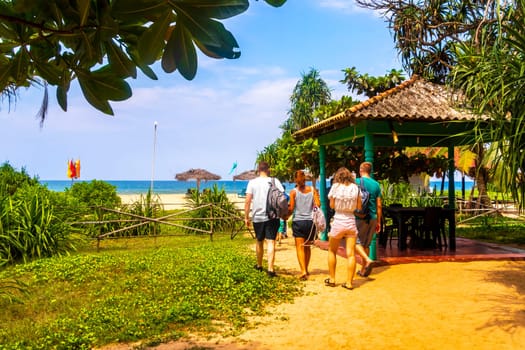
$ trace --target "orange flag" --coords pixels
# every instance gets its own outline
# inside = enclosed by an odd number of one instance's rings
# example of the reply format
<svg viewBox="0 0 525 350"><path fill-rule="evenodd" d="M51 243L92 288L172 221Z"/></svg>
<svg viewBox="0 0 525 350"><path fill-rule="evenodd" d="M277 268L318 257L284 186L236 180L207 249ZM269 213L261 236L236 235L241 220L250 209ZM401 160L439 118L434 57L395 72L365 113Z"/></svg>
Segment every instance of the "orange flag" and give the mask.
<svg viewBox="0 0 525 350"><path fill-rule="evenodd" d="M78 158L75 163L75 178L79 178L80 176L80 161Z"/></svg>

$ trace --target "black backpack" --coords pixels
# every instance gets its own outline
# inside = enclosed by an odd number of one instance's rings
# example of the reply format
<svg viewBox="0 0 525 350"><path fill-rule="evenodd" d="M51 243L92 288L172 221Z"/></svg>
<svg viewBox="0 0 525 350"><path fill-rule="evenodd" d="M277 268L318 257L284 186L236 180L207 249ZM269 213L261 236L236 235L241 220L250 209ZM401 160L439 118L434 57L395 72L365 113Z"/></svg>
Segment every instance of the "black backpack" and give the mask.
<svg viewBox="0 0 525 350"><path fill-rule="evenodd" d="M277 188L275 184L275 180L276 179L272 178L270 184L269 190L267 196L267 200L266 207L267 215L269 219L276 219L278 218L283 219L287 219L288 213L288 199L285 193Z"/></svg>
<svg viewBox="0 0 525 350"><path fill-rule="evenodd" d="M370 194L364 185L364 181L363 177L361 177L359 186L362 205L362 206L361 210L355 210L354 214L360 219L365 220L369 220L370 218Z"/></svg>

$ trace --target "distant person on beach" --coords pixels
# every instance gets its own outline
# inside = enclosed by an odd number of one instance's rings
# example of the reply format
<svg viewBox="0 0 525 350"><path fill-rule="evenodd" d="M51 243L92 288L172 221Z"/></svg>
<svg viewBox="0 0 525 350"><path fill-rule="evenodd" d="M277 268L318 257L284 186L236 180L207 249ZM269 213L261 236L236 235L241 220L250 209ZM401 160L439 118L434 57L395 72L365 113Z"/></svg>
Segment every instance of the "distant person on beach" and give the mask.
<svg viewBox="0 0 525 350"><path fill-rule="evenodd" d="M337 258L337 252L343 237L346 241L347 269L347 275L346 282L342 284L342 288L353 289L353 283L356 267L355 249L357 236L356 220L353 211L361 209L361 199L359 195L359 189L351 172L345 166L338 169L333 178L333 184L328 195L330 203L330 207L336 209L329 234L328 264L329 272L329 278L324 280L325 285L331 287L336 287L335 281Z"/></svg>
<svg viewBox="0 0 525 350"><path fill-rule="evenodd" d="M289 213L293 213L292 220L292 230L295 241L296 251L297 257L301 271L300 280L307 280L309 273L308 269L311 256L311 246L315 240L316 232L313 220L313 209L320 206L320 200L318 192L311 187L305 184L306 180L304 171L300 170L295 172L294 179L296 186L290 193L289 209Z"/></svg>
<svg viewBox="0 0 525 350"><path fill-rule="evenodd" d="M277 235L277 241L280 246L281 242L281 241L283 238L287 238L287 220L281 219L280 220L280 224ZM290 196L285 191L284 193L286 196L288 201L290 200ZM286 191L286 188L283 184L283 187Z"/></svg>
<svg viewBox="0 0 525 350"><path fill-rule="evenodd" d="M266 205L267 197L271 182L269 166L267 162L261 161L258 166L258 177L249 181L247 185L244 212L245 210L245 223L248 228L250 224L251 219L256 237L256 264L254 267L259 271L263 271L262 265L264 249L264 243L266 240L268 266L267 273L271 278L276 276L274 269L276 239L277 233L280 223L280 218L269 219L267 214ZM276 177L275 184L279 190L284 191L282 184Z"/></svg>
<svg viewBox="0 0 525 350"><path fill-rule="evenodd" d="M359 185L362 181L364 186L369 193L370 194L368 206L370 215L369 218L363 219L356 217L356 223L358 231L357 246L358 253L365 262L366 260L366 264L363 263L361 269L358 274L363 277L368 277L371 271L372 262L369 257L370 253L370 246L374 234L380 232L381 228L382 209L381 192L381 188L378 182L371 178L372 166L371 162L363 162L360 166L359 170L360 174L360 178L355 181Z"/></svg>

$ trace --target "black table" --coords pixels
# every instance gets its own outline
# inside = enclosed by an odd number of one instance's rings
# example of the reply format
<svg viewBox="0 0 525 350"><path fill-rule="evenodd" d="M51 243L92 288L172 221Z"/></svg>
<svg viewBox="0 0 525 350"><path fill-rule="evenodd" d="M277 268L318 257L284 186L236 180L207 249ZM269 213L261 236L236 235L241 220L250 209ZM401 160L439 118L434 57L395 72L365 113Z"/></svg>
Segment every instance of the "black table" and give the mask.
<svg viewBox="0 0 525 350"><path fill-rule="evenodd" d="M407 223L412 217L420 218L424 217L425 211L425 207L387 207L384 209L385 215L396 219L398 224L399 244L399 250L407 250L407 234L408 232ZM456 247L455 232L455 209L445 208L441 208L441 214L449 223L449 250L455 251Z"/></svg>

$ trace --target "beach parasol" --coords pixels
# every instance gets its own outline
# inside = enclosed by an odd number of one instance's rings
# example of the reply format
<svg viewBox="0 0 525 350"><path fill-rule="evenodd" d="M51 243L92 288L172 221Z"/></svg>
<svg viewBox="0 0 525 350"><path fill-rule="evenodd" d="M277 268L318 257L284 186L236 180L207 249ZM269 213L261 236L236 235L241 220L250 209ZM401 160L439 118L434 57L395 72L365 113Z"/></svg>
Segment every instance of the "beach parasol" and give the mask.
<svg viewBox="0 0 525 350"><path fill-rule="evenodd" d="M197 181L197 190L199 193L200 182L201 180L205 181L212 180L220 180L221 178L220 176L203 169L189 169L188 171L181 173L175 175L176 180L183 181L194 179Z"/></svg>
<svg viewBox="0 0 525 350"><path fill-rule="evenodd" d="M233 180L251 180L257 177L258 176L256 171L254 170L247 170L237 175L233 176Z"/></svg>

